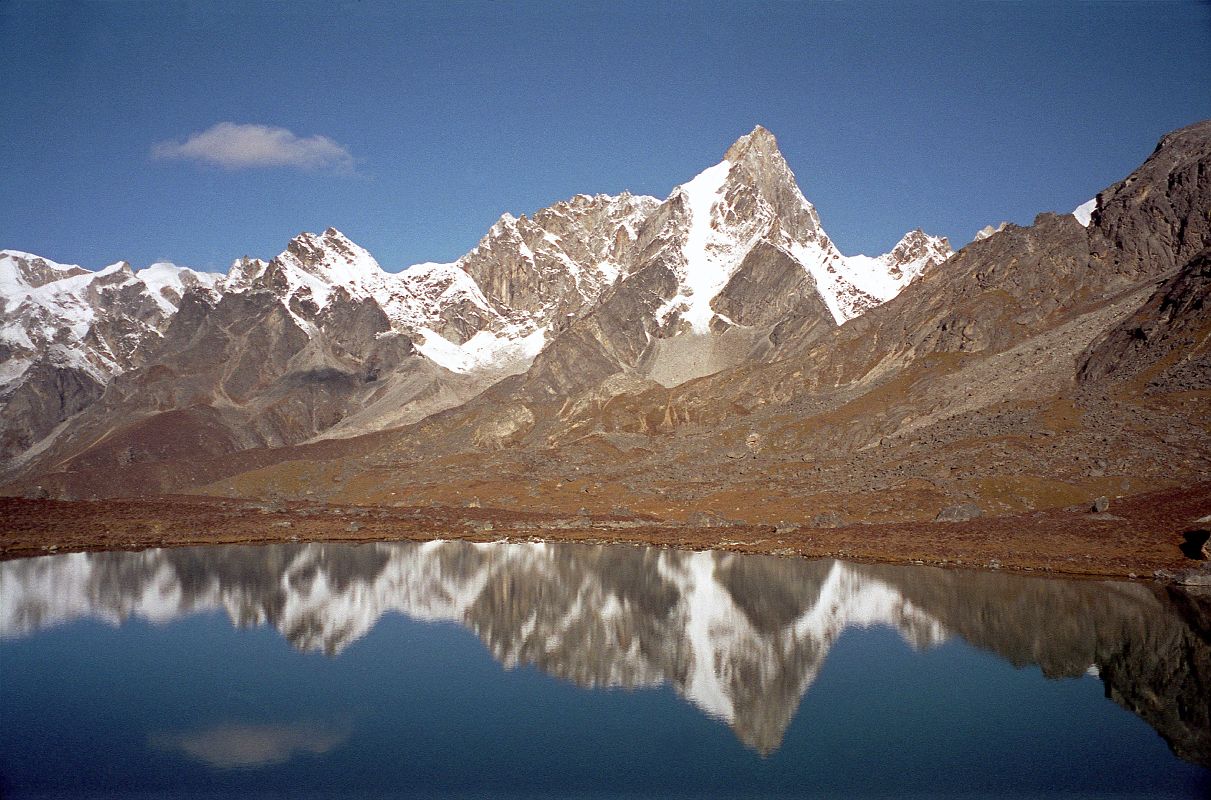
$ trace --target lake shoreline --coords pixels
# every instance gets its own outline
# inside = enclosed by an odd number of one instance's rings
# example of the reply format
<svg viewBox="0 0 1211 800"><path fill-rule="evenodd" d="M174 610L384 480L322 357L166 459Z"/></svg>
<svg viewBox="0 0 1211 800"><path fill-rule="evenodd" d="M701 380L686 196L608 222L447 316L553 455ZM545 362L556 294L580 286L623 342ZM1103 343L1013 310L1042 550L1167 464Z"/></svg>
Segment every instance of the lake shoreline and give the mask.
<svg viewBox="0 0 1211 800"><path fill-rule="evenodd" d="M342 506L304 501L265 501L197 496L159 496L88 501L70 501L0 498L0 560L56 553L227 544L457 540L480 542L577 542L589 544L623 544L886 563L915 564L1105 578L1135 578L1211 586L1211 562L1191 558L1181 550L1189 533L1209 525L1199 520L1211 512L1211 482L1114 500L1105 512L1072 507L1001 517L980 517L966 521L853 524L837 527L742 524L707 518L697 525L636 514L557 514L468 507Z"/></svg>

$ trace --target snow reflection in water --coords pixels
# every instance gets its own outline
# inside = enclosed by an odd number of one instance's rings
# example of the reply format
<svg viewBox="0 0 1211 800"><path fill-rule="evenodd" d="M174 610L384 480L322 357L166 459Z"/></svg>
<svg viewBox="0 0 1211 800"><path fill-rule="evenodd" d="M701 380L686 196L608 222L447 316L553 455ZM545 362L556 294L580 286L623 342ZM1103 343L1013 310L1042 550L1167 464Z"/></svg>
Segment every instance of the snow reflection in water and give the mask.
<svg viewBox="0 0 1211 800"><path fill-rule="evenodd" d="M670 685L702 710L727 722L744 743L763 753L774 751L837 638L849 627L890 626L914 648L930 647L955 634L1018 665L1037 664L1048 677L1099 676L1111 697L1151 722L1183 758L1211 762L1206 705L1209 651L1205 607L1190 597L1131 583L1050 580L1009 575L621 547L433 542L350 545L315 544L151 550L137 553L69 554L0 564L0 636L15 637L84 616L118 623L134 616L161 623L195 612L222 609L237 626L272 625L299 650L338 654L373 628L382 615L396 611L418 621L454 621L471 629L506 667L527 663L584 687Z"/></svg>

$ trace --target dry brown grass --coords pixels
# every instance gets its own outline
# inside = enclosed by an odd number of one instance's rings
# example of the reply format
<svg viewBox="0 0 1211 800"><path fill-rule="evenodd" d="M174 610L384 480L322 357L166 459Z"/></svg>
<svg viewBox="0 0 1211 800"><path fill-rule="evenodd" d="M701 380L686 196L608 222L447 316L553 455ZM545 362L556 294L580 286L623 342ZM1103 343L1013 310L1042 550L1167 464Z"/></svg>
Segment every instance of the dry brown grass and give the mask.
<svg viewBox="0 0 1211 800"><path fill-rule="evenodd" d="M742 524L708 528L683 525L676 518L689 504L645 498L664 519L642 515L648 508L632 508L633 514L595 512L588 516L570 514L547 504L554 499L570 507L580 481L541 498L545 512L510 511L485 507L362 507L300 502L266 504L206 497L164 497L86 502L73 502L0 498L0 558L10 558L75 550L120 549L226 543L264 543L280 541L362 541L464 539L476 541L533 540L635 544L903 563L917 561L948 566L989 567L1079 575L1152 577L1157 571L1180 571L1198 565L1181 554L1182 535L1211 510L1211 482L1114 501L1109 514L1093 515L1081 509L1058 509L945 524L900 523L851 525L840 528L776 528L771 524ZM855 513L852 497L817 495L771 503L768 517L790 508ZM692 508L713 510L723 517L752 498L744 489L716 494ZM934 502L928 487L905 486L905 501ZM597 497L605 504L616 499L616 489L606 487ZM501 487L487 482L475 488L486 497Z"/></svg>

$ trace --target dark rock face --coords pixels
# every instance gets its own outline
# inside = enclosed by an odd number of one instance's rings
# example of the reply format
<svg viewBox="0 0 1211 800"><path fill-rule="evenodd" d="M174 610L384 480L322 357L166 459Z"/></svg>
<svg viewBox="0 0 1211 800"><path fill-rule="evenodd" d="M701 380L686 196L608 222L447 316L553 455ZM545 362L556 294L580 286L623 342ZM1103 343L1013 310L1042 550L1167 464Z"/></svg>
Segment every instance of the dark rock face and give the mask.
<svg viewBox="0 0 1211 800"><path fill-rule="evenodd" d="M803 327L814 326L820 330L831 330L835 325L810 275L784 251L766 242L758 244L750 251L712 305L715 311L741 326L771 329L789 319L799 317L806 321Z"/></svg>
<svg viewBox="0 0 1211 800"><path fill-rule="evenodd" d="M1090 382L1109 377L1118 381L1141 375L1151 390L1170 391L1211 389L1211 248L1193 257L1177 274L1165 281L1137 312L1101 337L1085 352L1077 372L1081 381Z"/></svg>
<svg viewBox="0 0 1211 800"><path fill-rule="evenodd" d="M632 262L637 228L658 203L654 198L623 194L617 197L580 195L537 212L532 219L503 216L460 265L474 279L490 302L505 310L562 317L579 312L585 305L591 303L612 283L616 272L625 271Z"/></svg>
<svg viewBox="0 0 1211 800"><path fill-rule="evenodd" d="M0 411L0 461L12 458L23 452L50 433L60 422L73 416L88 406L102 394L103 386L92 376L80 368L65 367L39 362L29 368Z"/></svg>
<svg viewBox="0 0 1211 800"><path fill-rule="evenodd" d="M1092 217L1091 245L1100 269L1128 281L1133 278L1164 274L1185 264L1211 244L1211 218L1206 211L1211 205L1211 119L1173 132L1163 137L1148 160L1131 175L1098 195L1098 206Z"/></svg>

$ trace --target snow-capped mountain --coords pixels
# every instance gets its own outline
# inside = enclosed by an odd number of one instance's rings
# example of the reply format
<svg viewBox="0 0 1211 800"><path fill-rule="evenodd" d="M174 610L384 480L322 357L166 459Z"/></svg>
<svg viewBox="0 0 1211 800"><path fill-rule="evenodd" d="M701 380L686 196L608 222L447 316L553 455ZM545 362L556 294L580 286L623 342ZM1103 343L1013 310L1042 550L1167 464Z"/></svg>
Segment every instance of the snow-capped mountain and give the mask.
<svg viewBox="0 0 1211 800"><path fill-rule="evenodd" d="M20 375L30 363L41 358L57 366L80 368L101 382L131 367L133 355L146 337L157 334L175 313L183 293L190 288L214 292L222 276L199 272L167 263L158 263L137 272L123 261L95 271L57 263L26 253L4 249L0 255L0 347L5 350L4 385Z"/></svg>
<svg viewBox="0 0 1211 800"><path fill-rule="evenodd" d="M217 437L235 447L292 445L316 437L348 436L403 425L465 402L503 378L532 370L533 390L577 394L618 373L671 386L769 352L775 328L790 316L824 331L894 296L901 288L951 255L947 242L915 230L883 257L843 256L823 231L814 207L804 198L772 135L760 126L728 148L723 161L673 190L666 200L634 195L578 195L527 216L503 215L472 250L454 263L425 263L388 273L366 250L335 229L299 234L274 259L239 258L224 277L159 263L135 273L124 263L93 272L19 253L6 254L2 266L5 407L7 456L20 455L48 435L92 442L118 418L147 426L152 415L176 410L207 416L197 424L210 430L218 417L227 433ZM115 375L127 376L81 424L61 429L61 423L94 404ZM78 444L56 445L47 458L63 458ZM15 388L26 373L33 388L23 400Z"/></svg>
<svg viewBox="0 0 1211 800"><path fill-rule="evenodd" d="M596 300L626 268L637 225L658 200L624 194L616 197L579 195L536 213L533 219L503 214L473 250L454 263L419 263L397 273L386 272L370 254L333 227L318 235L304 232L290 242L286 250L271 261L243 259L234 263L222 289L234 293L264 289L275 293L308 336L316 335L314 316L329 306L338 288L350 299L376 302L396 332L410 336L418 352L436 364L457 374L484 371L506 374L526 369L553 330Z"/></svg>
<svg viewBox="0 0 1211 800"><path fill-rule="evenodd" d="M946 260L952 254L947 240L915 230L906 235L890 253L876 257L842 255L824 231L814 206L804 198L771 133L760 126L728 148L723 161L675 189L667 202L677 205L671 239L680 243L671 260L677 279L677 293L665 301L656 314L662 323L677 314L698 334L707 333L717 313L711 306L755 248L764 243L792 258L811 279L838 325L891 298L925 270Z"/></svg>
<svg viewBox="0 0 1211 800"><path fill-rule="evenodd" d="M538 355L529 373L532 397L572 394L616 380L616 376L670 387L746 362L776 357L789 338L801 345L892 297L925 271L950 257L948 242L913 231L890 253L879 257L843 256L823 230L816 210L803 196L771 133L759 127L730 146L723 160L677 188L637 226L633 265L589 312L570 322L567 332ZM782 335L782 326L794 325L795 336Z"/></svg>
<svg viewBox="0 0 1211 800"><path fill-rule="evenodd" d="M274 260L244 259L234 261L226 278L161 262L135 273L118 263L97 272L4 250L0 288L7 316L24 300L31 308L24 335L12 324L5 343L22 344L31 352L55 348L60 360L89 368L99 380L124 370L124 354L78 348L98 312L99 288L110 275L110 285L144 284L138 289L156 302L163 314L171 317L187 288L230 294L264 289L276 294L302 329L314 334L314 316L328 307L338 289L353 299L374 299L398 332L418 335L417 349L443 367L462 372L530 360L553 332L632 272L641 253L640 230L662 205L655 197L623 195L577 195L527 217L504 214L469 254L451 264L420 263L397 273L385 272L371 254L335 229L298 235ZM672 209L659 227L646 236L670 249L678 286L655 313L660 324L683 318L696 333L706 333L715 314L711 306L755 246L764 241L787 252L809 274L838 324L895 295L905 284L951 255L946 241L914 230L883 257L843 256L823 231L814 207L803 197L771 134L760 126L729 148L724 160L673 191L663 205Z"/></svg>
<svg viewBox="0 0 1211 800"><path fill-rule="evenodd" d="M0 404L0 454L11 455L30 447L62 421L94 401L110 378L140 365L145 354L154 347L177 310L184 292L193 289L213 302L221 277L162 262L136 272L123 261L93 272L74 265L59 264L28 253L0 250Z"/></svg>

